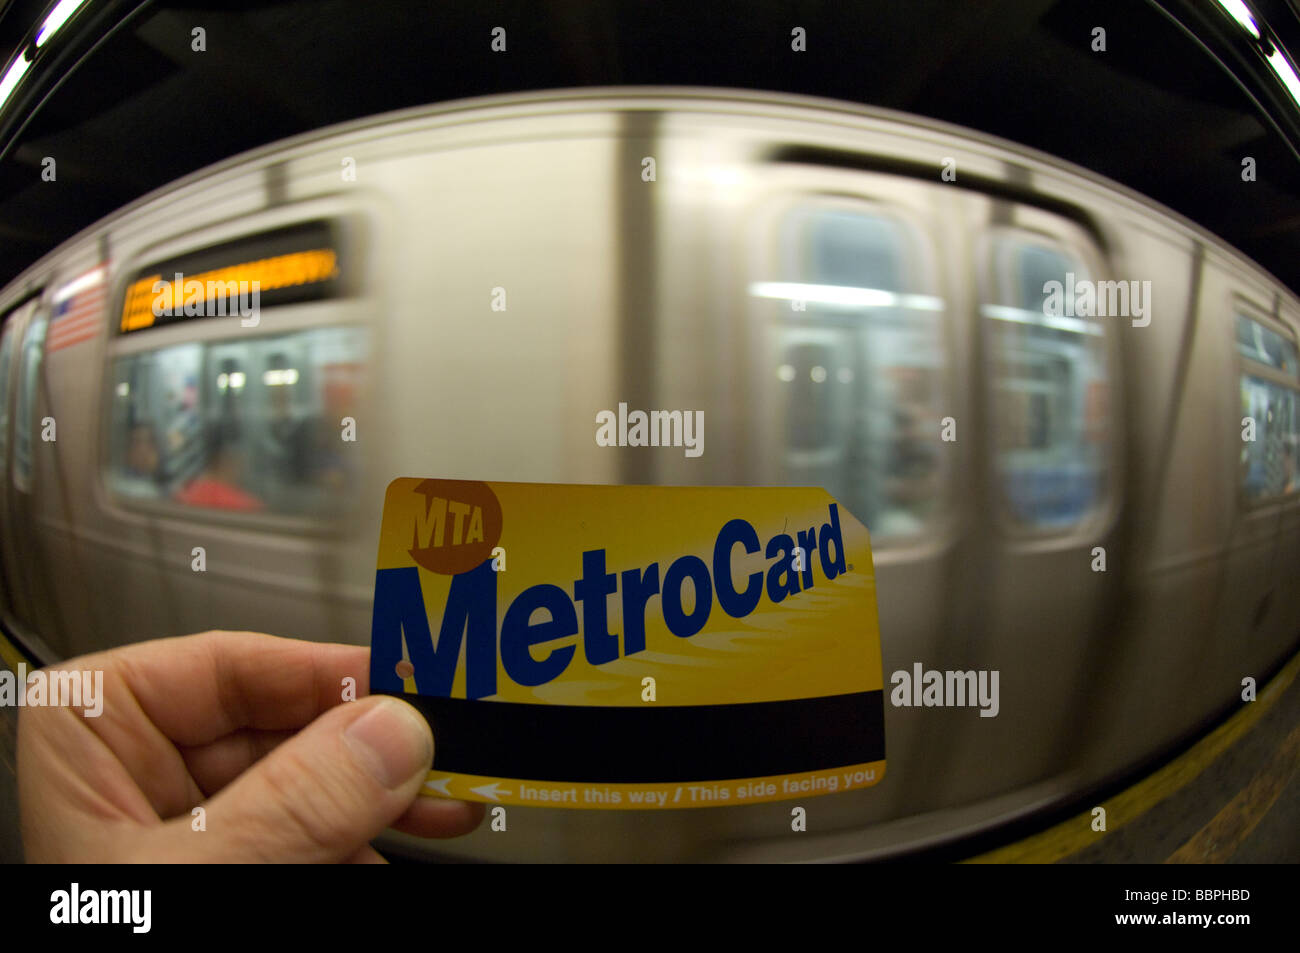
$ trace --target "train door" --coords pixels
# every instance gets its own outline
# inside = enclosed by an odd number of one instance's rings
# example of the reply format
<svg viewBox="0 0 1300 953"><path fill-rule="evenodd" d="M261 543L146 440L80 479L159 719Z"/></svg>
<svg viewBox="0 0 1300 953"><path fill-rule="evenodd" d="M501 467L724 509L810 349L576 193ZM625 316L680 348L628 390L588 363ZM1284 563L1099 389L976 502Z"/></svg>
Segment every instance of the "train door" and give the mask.
<svg viewBox="0 0 1300 953"><path fill-rule="evenodd" d="M1276 641L1282 620L1280 612L1296 584L1294 565L1289 579L1278 578L1278 558L1287 551L1282 539L1287 513L1300 492L1296 443L1300 428L1300 353L1287 327L1244 298L1235 297L1229 315L1236 359L1229 363L1232 404L1237 411L1229 421L1237 450L1237 506L1230 537L1218 635L1222 653L1251 670L1242 672L1260 677L1257 669L1275 655Z"/></svg>
<svg viewBox="0 0 1300 953"><path fill-rule="evenodd" d="M13 614L15 607L12 583L9 570L11 526L8 519L8 454L10 419L10 384L13 376L10 370L14 360L15 342L20 339L19 329L30 305L21 305L4 316L0 324L0 595L4 600L4 613Z"/></svg>
<svg viewBox="0 0 1300 953"><path fill-rule="evenodd" d="M807 168L775 170L774 182L789 181L790 191L769 202L750 227L760 246L750 272L748 321L751 481L760 484L810 485L824 488L869 529L873 554L886 694L891 672L941 657L953 555L954 495L950 482L956 448L941 441L943 418L963 405L950 315L962 306L948 275L964 266L959 230L939 227L960 219L962 196L891 176ZM829 824L860 825L866 817L898 816L940 806L950 795L939 760L907 756L927 745L933 723L914 710L892 707L886 712L889 770L878 790L846 797Z"/></svg>
<svg viewBox="0 0 1300 953"><path fill-rule="evenodd" d="M16 355L10 514L16 537L24 549L24 557L14 568L20 590L26 596L26 606L20 617L22 623L43 647L58 646L60 637L54 593L50 589L49 567L38 529L38 518L47 486L41 484L37 474L50 472L48 454L53 452L57 438L57 420L43 411L43 366L49 310L38 302L24 329L20 352Z"/></svg>
<svg viewBox="0 0 1300 953"><path fill-rule="evenodd" d="M1300 632L1300 416L1293 415L1289 421L1289 431L1284 438L1289 455L1284 465L1288 466L1289 493L1283 507L1279 532L1279 551L1274 563L1275 580L1274 591L1276 596L1274 637L1280 646L1292 643ZM1291 340L1300 339L1300 310L1286 303L1280 312ZM1296 375L1299 387L1300 375Z"/></svg>
<svg viewBox="0 0 1300 953"><path fill-rule="evenodd" d="M40 343L32 341L28 333L39 305L39 299L33 298L6 316L0 334L0 475L0 517L3 521L4 529L0 550L8 612L14 620L27 625L33 617L30 515L24 508L29 501L26 494L18 489L16 482L19 473L17 446L19 439L31 436L23 414L24 368L32 364L26 354L33 343L38 347L43 344L43 324ZM31 459L28 445L25 460Z"/></svg>
<svg viewBox="0 0 1300 953"><path fill-rule="evenodd" d="M904 212L864 201L811 196L783 209L773 229L779 237L777 260L767 263L767 273L787 279L755 282L750 290L765 321L756 340L756 419L763 424L761 472L769 482L823 486L869 527L875 544L915 540L940 511L940 408L946 405L948 357L941 298L925 233Z"/></svg>
<svg viewBox="0 0 1300 953"><path fill-rule="evenodd" d="M974 440L982 473L970 482L981 496L968 530L983 564L963 560L959 589L965 594L963 615L949 623L968 642L970 667L988 674L988 699L980 698L980 715L964 721L951 768L960 776L980 779L968 797L989 796L1060 775L1071 767L1090 706L1083 684L1091 646L1111 601L1117 597L1114 545L1122 429L1117 411L1117 330L1128 317L1113 310L1129 296L1108 298L1096 282L1105 275L1104 257L1084 229L1064 218L1027 206L1001 207L994 222L977 242L975 285L979 290L973 359L977 409L963 438Z"/></svg>

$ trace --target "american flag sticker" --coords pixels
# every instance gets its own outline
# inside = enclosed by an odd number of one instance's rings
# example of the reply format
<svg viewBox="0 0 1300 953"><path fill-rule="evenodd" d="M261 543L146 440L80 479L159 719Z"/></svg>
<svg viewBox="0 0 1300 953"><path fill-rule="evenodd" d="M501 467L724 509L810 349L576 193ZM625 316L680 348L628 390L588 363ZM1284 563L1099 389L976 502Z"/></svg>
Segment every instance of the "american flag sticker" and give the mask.
<svg viewBox="0 0 1300 953"><path fill-rule="evenodd" d="M47 338L47 352L71 346L93 338L98 333L105 311L107 288L106 282L108 271L107 263L103 263L75 278L62 286L55 292L54 307Z"/></svg>

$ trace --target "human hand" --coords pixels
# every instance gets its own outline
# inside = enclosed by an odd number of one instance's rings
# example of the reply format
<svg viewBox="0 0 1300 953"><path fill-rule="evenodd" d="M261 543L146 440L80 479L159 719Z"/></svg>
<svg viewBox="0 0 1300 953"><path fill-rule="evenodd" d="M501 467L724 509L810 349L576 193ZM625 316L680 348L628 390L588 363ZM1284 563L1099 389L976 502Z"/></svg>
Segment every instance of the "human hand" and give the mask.
<svg viewBox="0 0 1300 953"><path fill-rule="evenodd" d="M17 753L21 823L26 858L33 862L383 862L368 842L387 827L423 837L449 837L469 832L483 819L483 805L418 796L433 755L433 737L425 720L408 704L387 696L368 697L369 650L365 648L284 639L250 632L212 632L139 644L69 660L60 670L103 671L102 715L88 718L76 707L25 707L20 710ZM342 704L343 678L355 678L357 701ZM195 806L204 808L204 830L196 830Z"/></svg>

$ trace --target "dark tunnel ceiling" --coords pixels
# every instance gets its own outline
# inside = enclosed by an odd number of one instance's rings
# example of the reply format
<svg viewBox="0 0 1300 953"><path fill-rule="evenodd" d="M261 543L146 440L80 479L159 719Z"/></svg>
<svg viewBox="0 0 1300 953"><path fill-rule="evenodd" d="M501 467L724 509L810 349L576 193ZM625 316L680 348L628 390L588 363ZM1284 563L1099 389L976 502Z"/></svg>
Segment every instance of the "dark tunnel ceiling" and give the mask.
<svg viewBox="0 0 1300 953"><path fill-rule="evenodd" d="M147 3L75 68L43 77L39 61L27 78L33 84L61 74L66 81L32 114L28 98L29 121L0 165L0 286L61 241L132 199L212 162L293 134L386 110L476 95L575 86L658 84L753 88L831 97L903 110L982 130L1069 159L1163 202L1233 243L1300 293L1300 164L1292 147L1207 52L1151 3L1134 0L909 0L905 2L587 2L319 2ZM92 0L60 40L87 45L133 11L134 3ZM0 0L0 63L43 14L44 2ZM1296 0L1259 0L1255 5L1295 54L1300 46ZM508 29L508 53L489 51L490 30L499 24ZM808 30L808 52L789 53L791 26ZM1242 182L1241 159L1249 154L1257 161L1258 182ZM57 157L57 182L41 182L41 159ZM1092 27L1106 27L1107 51L1091 51ZM191 51L190 30L205 27L207 52Z"/></svg>

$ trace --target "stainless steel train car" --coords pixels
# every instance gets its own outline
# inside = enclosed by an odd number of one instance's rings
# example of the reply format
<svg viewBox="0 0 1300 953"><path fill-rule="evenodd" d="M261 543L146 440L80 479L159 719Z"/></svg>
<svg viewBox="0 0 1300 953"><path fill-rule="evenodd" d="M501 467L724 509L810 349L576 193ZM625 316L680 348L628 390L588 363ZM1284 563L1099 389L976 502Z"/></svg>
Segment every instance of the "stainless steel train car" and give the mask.
<svg viewBox="0 0 1300 953"><path fill-rule="evenodd" d="M824 486L869 527L875 558L885 676L903 669L998 670L1000 711L886 706L887 775L875 788L809 799L807 833L791 834L788 803L657 813L518 810L505 837L485 831L426 849L445 858L669 861L886 857L950 841L1073 800L1169 749L1239 701L1244 677L1261 680L1295 648L1300 627L1299 302L1281 283L1202 229L1110 181L1017 145L919 118L826 101L709 90L626 89L473 100L381 116L286 141L211 167L136 202L61 245L0 292L0 589L5 627L50 659L159 636L222 628L367 644L381 501L394 476L533 482ZM141 308L142 290L180 273L263 277L261 313L191 318ZM595 414L618 405L705 411L705 452L596 445ZM1069 309L1069 293L1091 282L1095 306ZM1044 301L1053 280L1067 291L1060 312Z"/></svg>

